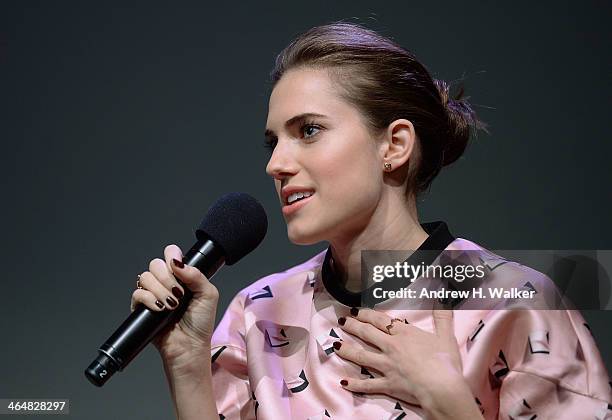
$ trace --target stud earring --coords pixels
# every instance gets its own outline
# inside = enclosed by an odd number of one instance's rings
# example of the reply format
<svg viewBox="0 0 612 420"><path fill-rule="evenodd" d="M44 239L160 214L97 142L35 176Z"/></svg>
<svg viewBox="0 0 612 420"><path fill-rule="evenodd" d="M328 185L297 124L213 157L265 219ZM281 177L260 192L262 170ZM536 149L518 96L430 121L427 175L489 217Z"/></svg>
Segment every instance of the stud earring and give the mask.
<svg viewBox="0 0 612 420"><path fill-rule="evenodd" d="M384 167L386 171L390 171L392 169L392 165L390 163L386 162L384 163Z"/></svg>

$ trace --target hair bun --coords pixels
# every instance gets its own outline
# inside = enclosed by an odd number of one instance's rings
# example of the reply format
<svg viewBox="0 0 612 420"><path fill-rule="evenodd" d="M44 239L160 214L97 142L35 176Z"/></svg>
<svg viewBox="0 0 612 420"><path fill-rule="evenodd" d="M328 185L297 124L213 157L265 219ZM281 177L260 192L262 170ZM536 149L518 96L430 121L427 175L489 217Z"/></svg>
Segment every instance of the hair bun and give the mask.
<svg viewBox="0 0 612 420"><path fill-rule="evenodd" d="M471 106L463 96L465 92L464 86L461 84L459 90L453 99L450 94L451 85L443 80L433 79L439 94L441 103L446 110L447 120L446 138L443 142L443 146L442 150L443 156L442 165L445 166L455 162L463 153L472 134L475 134L476 130L482 129L486 132L486 124L479 120Z"/></svg>

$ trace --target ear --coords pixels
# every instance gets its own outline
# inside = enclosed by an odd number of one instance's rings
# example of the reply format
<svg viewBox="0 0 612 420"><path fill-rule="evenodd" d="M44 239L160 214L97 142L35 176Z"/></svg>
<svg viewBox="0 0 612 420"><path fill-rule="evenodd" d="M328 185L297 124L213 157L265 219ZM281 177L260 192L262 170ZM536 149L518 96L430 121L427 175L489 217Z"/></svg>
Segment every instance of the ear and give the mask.
<svg viewBox="0 0 612 420"><path fill-rule="evenodd" d="M392 171L400 167L406 163L413 154L416 144L416 134L413 124L409 120L403 119L397 119L389 125L383 137L382 147L382 168L385 162L392 164Z"/></svg>

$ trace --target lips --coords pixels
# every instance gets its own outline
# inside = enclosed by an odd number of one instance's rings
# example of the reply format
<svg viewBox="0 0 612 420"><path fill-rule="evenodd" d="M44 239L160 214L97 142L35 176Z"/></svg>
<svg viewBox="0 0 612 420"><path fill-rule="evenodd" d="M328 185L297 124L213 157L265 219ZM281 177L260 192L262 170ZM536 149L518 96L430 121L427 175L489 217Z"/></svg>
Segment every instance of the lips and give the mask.
<svg viewBox="0 0 612 420"><path fill-rule="evenodd" d="M296 212L303 207L308 204L309 201L311 201L315 194L314 191L311 196L296 200L291 204L284 204L282 208L282 212L284 216L288 216Z"/></svg>
<svg viewBox="0 0 612 420"><path fill-rule="evenodd" d="M286 204L291 204L297 201L310 197L313 193L311 192L297 192L299 193L294 193L288 196L287 201L286 199Z"/></svg>
<svg viewBox="0 0 612 420"><path fill-rule="evenodd" d="M290 186L286 186L282 188L281 193L281 202L285 205L289 204L288 199L292 194L299 193L309 193L314 194L314 189L305 186L294 185Z"/></svg>

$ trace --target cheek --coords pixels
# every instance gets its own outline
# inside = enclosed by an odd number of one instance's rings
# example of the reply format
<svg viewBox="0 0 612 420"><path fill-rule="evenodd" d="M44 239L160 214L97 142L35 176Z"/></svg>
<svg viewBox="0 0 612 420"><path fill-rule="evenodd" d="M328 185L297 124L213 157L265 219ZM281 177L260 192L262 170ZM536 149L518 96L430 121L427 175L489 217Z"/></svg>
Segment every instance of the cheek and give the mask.
<svg viewBox="0 0 612 420"><path fill-rule="evenodd" d="M362 143L361 147L347 147L331 150L319 158L317 162L317 173L319 177L318 182L327 198L334 201L330 205L337 204L344 207L365 206L370 206L372 201L378 199L382 183L382 172L377 169L375 152L372 147Z"/></svg>

